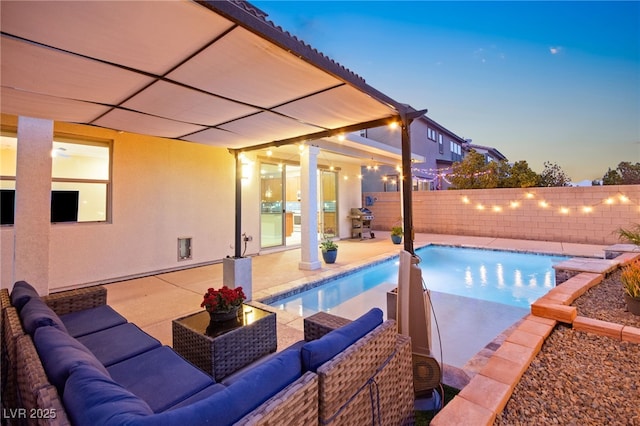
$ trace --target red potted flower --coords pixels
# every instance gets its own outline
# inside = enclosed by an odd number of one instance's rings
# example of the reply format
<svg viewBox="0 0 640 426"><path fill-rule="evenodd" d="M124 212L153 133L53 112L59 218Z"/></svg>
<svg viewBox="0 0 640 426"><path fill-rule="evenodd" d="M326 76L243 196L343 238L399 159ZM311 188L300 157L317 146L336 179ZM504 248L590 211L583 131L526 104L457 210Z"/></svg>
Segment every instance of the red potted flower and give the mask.
<svg viewBox="0 0 640 426"><path fill-rule="evenodd" d="M231 288L224 286L218 290L211 288L208 289L201 304L210 315L212 321L224 321L236 318L238 310L246 298L244 293L242 287Z"/></svg>

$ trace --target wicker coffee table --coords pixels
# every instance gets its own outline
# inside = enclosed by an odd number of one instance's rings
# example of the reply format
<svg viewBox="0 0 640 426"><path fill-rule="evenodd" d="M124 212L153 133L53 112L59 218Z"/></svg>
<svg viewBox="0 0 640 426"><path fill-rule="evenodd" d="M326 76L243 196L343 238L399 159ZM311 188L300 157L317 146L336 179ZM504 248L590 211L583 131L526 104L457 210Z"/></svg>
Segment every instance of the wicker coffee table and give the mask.
<svg viewBox="0 0 640 426"><path fill-rule="evenodd" d="M265 355L275 352L277 346L276 323L276 314L247 304L242 304L238 319L219 323L210 323L209 313L204 311L177 319L172 321L173 343L173 349L189 361L219 381Z"/></svg>

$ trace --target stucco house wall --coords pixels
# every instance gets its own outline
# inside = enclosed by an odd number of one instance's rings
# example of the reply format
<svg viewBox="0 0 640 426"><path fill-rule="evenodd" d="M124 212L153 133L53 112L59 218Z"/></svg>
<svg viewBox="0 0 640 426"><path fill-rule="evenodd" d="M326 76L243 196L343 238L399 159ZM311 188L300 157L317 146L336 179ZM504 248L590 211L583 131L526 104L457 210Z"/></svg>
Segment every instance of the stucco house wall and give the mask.
<svg viewBox="0 0 640 426"><path fill-rule="evenodd" d="M235 217L234 182L234 158L227 150L204 145L77 125L55 122L54 132L113 141L112 158L112 214L110 222L50 224L49 274L49 290L54 290L138 275L150 272L180 268L218 260L233 254ZM13 226L3 226L0 230L1 245L2 287L12 287ZM177 237L192 237L193 258L189 260L178 261ZM257 224L257 210L247 208L243 213L243 224ZM255 238L247 253L257 252L257 242ZM251 199L251 190L243 191L243 198ZM3 118L3 125L11 125L11 119ZM258 228L245 231L258 236Z"/></svg>
<svg viewBox="0 0 640 426"><path fill-rule="evenodd" d="M640 222L640 185L621 185L615 186L486 189L419 192L413 193L413 224L416 232L478 236L598 244L614 244L620 242L615 230ZM373 227L378 230L388 230L399 220L401 199L399 193L363 193L363 197L370 196L377 200L370 208L375 216Z"/></svg>

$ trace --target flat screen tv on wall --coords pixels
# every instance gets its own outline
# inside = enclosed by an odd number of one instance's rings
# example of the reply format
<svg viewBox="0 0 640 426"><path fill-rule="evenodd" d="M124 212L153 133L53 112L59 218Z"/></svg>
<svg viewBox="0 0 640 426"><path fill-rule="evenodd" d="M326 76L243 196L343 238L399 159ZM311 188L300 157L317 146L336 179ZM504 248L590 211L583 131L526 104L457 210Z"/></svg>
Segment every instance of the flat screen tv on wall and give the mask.
<svg viewBox="0 0 640 426"><path fill-rule="evenodd" d="M79 195L79 191L71 191L53 190L51 193L51 223L66 222L77 222L78 218ZM15 217L15 190L2 189L0 192L0 225L13 225Z"/></svg>
<svg viewBox="0 0 640 426"><path fill-rule="evenodd" d="M69 191L53 190L51 194L51 223L68 222L77 222L78 218L79 195L79 191Z"/></svg>
<svg viewBox="0 0 640 426"><path fill-rule="evenodd" d="M15 190L3 189L0 192L0 225L12 225L14 222L15 200Z"/></svg>

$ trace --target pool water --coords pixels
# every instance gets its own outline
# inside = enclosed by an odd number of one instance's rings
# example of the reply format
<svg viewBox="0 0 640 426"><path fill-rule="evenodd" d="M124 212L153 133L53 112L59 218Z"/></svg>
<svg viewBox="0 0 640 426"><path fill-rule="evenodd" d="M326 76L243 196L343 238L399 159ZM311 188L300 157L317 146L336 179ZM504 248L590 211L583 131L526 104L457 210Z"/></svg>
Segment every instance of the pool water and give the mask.
<svg viewBox="0 0 640 426"><path fill-rule="evenodd" d="M552 265L566 259L566 257L477 249L430 245L415 251L421 260L419 264L425 284L429 290L528 309L533 302L555 286L555 276ZM381 263L351 274L345 275L318 287L272 303L273 306L305 317L319 311L329 311L357 296L370 291L385 293L397 285L398 263L397 259ZM374 289L386 283L378 292Z"/></svg>
<svg viewBox="0 0 640 426"><path fill-rule="evenodd" d="M432 350L438 360L452 366L461 368L499 334L529 313L529 304L555 286L555 275L551 265L568 258L564 257L430 245L415 251L421 259L420 265L426 286L430 291L432 308L431 337ZM397 259L364 268L357 272L339 277L315 288L269 303L273 307L302 317L306 317L320 311L330 312L343 318L355 319L373 307L378 307L386 313L387 293L397 287L398 263Z"/></svg>

